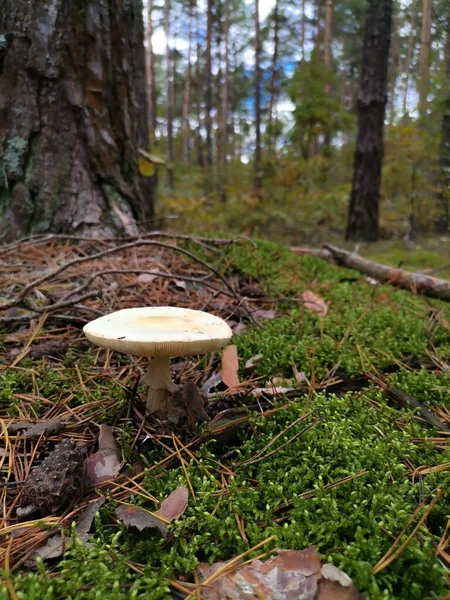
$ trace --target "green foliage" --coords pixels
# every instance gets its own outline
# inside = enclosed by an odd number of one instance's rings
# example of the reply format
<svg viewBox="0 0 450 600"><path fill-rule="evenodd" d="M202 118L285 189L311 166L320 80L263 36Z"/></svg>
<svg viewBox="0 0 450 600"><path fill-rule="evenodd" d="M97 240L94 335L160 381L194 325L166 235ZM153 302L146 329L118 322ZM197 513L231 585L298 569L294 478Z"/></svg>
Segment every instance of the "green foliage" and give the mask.
<svg viewBox="0 0 450 600"><path fill-rule="evenodd" d="M241 429L229 466L234 474L225 489L217 466L227 448L212 439L196 449L197 462L191 459L185 468L195 494L181 519L171 524L167 541L153 530L139 532L115 522L113 501L107 501L96 518L93 547L89 549L76 540L54 574L39 562L37 572L17 574L13 581L18 598L87 600L113 598L167 598L169 594L164 578L190 577L198 562L226 560L275 535L268 548L302 549L316 543L323 560L331 562L348 573L369 600L428 600L444 595L445 581L435 550L445 528L450 508L450 470L437 470L412 479L411 466L438 466L450 462L450 451L437 448L430 439L436 434L413 411L402 409L388 401L381 390L366 386L356 392L314 393L311 398L279 399L270 415L250 414L250 423ZM441 407L448 394L449 377L447 371L406 368L408 359L429 360L429 351L442 360L450 360L450 335L444 320L430 326L430 308L438 309L449 319L449 307L388 286L371 286L362 276L308 256L298 257L274 243L260 242L255 250L245 243L229 248L228 272L252 278L269 294L299 295L310 288L330 305L325 319L297 304L285 303L276 319L264 322L264 329L250 327L235 339L239 352L242 377L250 375L244 361L259 352L264 355L250 373L265 380L281 375L291 377L293 363L310 378L313 364L317 383L337 364L337 375L357 376L365 369L389 372L384 378L429 406ZM86 381L87 394L81 388L74 364L78 356L72 352L58 368L42 371L42 361L23 363L24 368L32 366L40 395L57 400L72 391L75 403L95 399L106 393L120 399L124 392L109 378ZM440 488L444 493L418 532L394 562L374 577L371 571L398 536L424 497L432 498ZM176 462L167 470L151 468L160 458L156 449L142 456L148 467L141 481L145 489L161 501L179 485L186 485L186 471ZM0 402L13 410L15 394L33 391L33 380L29 368L4 374ZM126 456L130 459L130 431L126 427L118 434ZM155 505L141 495L129 501L152 511ZM87 356L77 360L81 372L92 368L92 359ZM145 565L145 575L139 575L129 568L130 562ZM243 539L234 516L241 518L247 540ZM260 456L262 449L279 434L277 442ZM309 410L311 414L287 429ZM0 600L7 597L2 589Z"/></svg>

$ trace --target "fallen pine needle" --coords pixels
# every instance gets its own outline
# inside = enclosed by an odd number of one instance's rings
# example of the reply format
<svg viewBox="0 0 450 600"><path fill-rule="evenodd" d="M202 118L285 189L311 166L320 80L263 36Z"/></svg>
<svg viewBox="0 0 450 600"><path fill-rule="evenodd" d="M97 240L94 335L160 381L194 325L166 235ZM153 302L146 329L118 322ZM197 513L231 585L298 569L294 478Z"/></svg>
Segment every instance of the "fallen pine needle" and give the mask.
<svg viewBox="0 0 450 600"><path fill-rule="evenodd" d="M377 574L395 560L407 546L414 536L420 527L424 522L443 493L443 489L441 488L431 502L415 527L411 533L403 543L395 551L395 548L417 515L425 506L425 500L415 509L407 524L387 552L374 567L373 571L373 575Z"/></svg>

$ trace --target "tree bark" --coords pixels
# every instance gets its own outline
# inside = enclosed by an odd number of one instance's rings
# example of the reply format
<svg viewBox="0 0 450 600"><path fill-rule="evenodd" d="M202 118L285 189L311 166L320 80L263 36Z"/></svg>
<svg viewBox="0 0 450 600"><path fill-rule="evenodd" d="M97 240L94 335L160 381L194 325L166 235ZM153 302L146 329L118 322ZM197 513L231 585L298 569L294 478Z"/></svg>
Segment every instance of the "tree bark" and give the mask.
<svg viewBox="0 0 450 600"><path fill-rule="evenodd" d="M147 97L149 120L150 130L149 137L150 147L155 142L155 134L157 126L157 112L156 89L155 69L152 36L153 38L153 0L148 0L147 11L147 37L146 56L147 78Z"/></svg>
<svg viewBox="0 0 450 600"><path fill-rule="evenodd" d="M202 124L201 103L201 55L199 17L199 12L196 0L194 0L196 24L196 53L195 76L195 91L196 113L197 118L196 143L197 164L201 167L204 167L203 147L203 143L201 131Z"/></svg>
<svg viewBox="0 0 450 600"><path fill-rule="evenodd" d="M136 220L146 221L154 216L150 181L139 174L137 159L139 147L148 148L144 37L141 1L135 0L125 3L118 0L91 0L88 4L65 0L4 0L0 16L0 29L4 35L0 57L0 163L3 167L0 182L0 214L3 240L38 232L77 232L81 234L100 235L122 232L133 234L137 231Z"/></svg>
<svg viewBox="0 0 450 600"><path fill-rule="evenodd" d="M332 47L333 25L334 0L326 0L325 24L324 31L324 63L326 70L327 78L325 84L325 94L328 95L331 93L331 79L332 57ZM326 156L330 156L331 136L330 131L326 131L324 138L324 152Z"/></svg>
<svg viewBox="0 0 450 600"><path fill-rule="evenodd" d="M407 55L405 60L404 73L403 97L402 106L402 111L405 115L407 108L407 102L409 83L410 72L414 49L414 37L415 25L417 10L417 0L412 0L411 4L410 27L408 39L408 44Z"/></svg>
<svg viewBox="0 0 450 600"><path fill-rule="evenodd" d="M211 167L213 163L212 121L212 44L213 22L213 9L212 4L213 0L207 0L207 24L206 47L205 83L205 104L206 116L205 120L206 130L206 162L209 167Z"/></svg>
<svg viewBox="0 0 450 600"><path fill-rule="evenodd" d="M273 146L273 142L272 135L273 137L272 127L274 116L274 110L276 105L278 78L278 65L279 33L279 1L275 0L275 4L273 17L274 27L274 35L273 37L274 45L272 60L270 86L269 115L269 129L271 138L270 141L270 145Z"/></svg>
<svg viewBox="0 0 450 600"><path fill-rule="evenodd" d="M398 48L398 13L397 15L398 8L396 0L394 0L393 3L392 31L391 36L391 47L389 71L389 112L388 110L389 118L389 124L392 125L394 121L395 111L395 95L397 76Z"/></svg>
<svg viewBox="0 0 450 600"><path fill-rule="evenodd" d="M173 74L172 55L169 42L170 28L170 0L165 0L164 11L164 28L166 40L166 115L167 137L166 143L167 145L167 184L172 191L174 187L173 166L173 105L172 101L173 89Z"/></svg>
<svg viewBox="0 0 450 600"><path fill-rule="evenodd" d="M301 55L301 62L305 62L305 36L306 16L305 12L306 4L306 0L302 0L301 17L301 29L300 33L301 33L300 39Z"/></svg>
<svg viewBox="0 0 450 600"><path fill-rule="evenodd" d="M437 233L447 233L449 226L449 210L450 188L450 7L448 10L447 23L446 42L444 54L445 60L445 68L447 88L444 104L444 113L442 118L440 148L439 151L439 176L437 200L437 216L435 228Z"/></svg>
<svg viewBox="0 0 450 600"><path fill-rule="evenodd" d="M259 14L259 0L255 0L255 13L254 17L255 31L255 72L254 76L255 94L255 143L254 166L254 190L256 195L260 196L262 184L261 167L261 69L260 65L261 53L261 40Z"/></svg>
<svg viewBox="0 0 450 600"><path fill-rule="evenodd" d="M227 162L228 150L228 126L229 104L229 72L230 68L229 51L230 12L230 0L224 0L225 8L224 39L224 56L225 60L223 77L222 100L222 144L223 148L222 161L225 168Z"/></svg>
<svg viewBox="0 0 450 600"><path fill-rule="evenodd" d="M354 162L354 171L346 235L346 240L376 241L378 237L378 223L381 173L384 150L383 139L384 124L387 96L387 80L393 0L369 0L368 4L363 54L362 76L358 104L358 131Z"/></svg>
<svg viewBox="0 0 450 600"><path fill-rule="evenodd" d="M190 125L189 121L190 107L190 97L191 75L191 52L192 38L193 16L193 1L190 0L189 7L189 21L188 44L188 58L184 91L183 110L183 160L186 165L189 165L190 153Z"/></svg>
<svg viewBox="0 0 450 600"><path fill-rule="evenodd" d="M422 22L421 31L421 39L418 66L418 82L419 104L419 113L421 117L425 117L427 110L427 103L429 78L428 74L431 39L432 11L432 0L423 0Z"/></svg>

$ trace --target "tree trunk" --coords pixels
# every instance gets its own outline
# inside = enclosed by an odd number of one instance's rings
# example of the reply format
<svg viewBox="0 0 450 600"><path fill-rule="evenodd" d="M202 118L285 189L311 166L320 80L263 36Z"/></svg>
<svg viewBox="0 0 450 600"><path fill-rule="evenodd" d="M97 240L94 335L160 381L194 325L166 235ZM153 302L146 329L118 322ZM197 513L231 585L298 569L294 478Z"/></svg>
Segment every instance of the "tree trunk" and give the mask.
<svg viewBox="0 0 450 600"><path fill-rule="evenodd" d="M153 38L153 0L148 0L147 11L147 38L146 57L147 79L147 97L149 120L150 129L149 138L150 146L154 143L157 124L156 82L155 75L155 62L154 58L152 36Z"/></svg>
<svg viewBox="0 0 450 600"><path fill-rule="evenodd" d="M190 96L191 74L191 52L192 38L193 16L193 1L190 0L189 7L189 21L188 44L188 59L185 82L183 106L183 160L186 165L189 165L190 151L190 125L189 121L190 107Z"/></svg>
<svg viewBox="0 0 450 600"><path fill-rule="evenodd" d="M421 39L419 55L418 70L418 82L419 104L419 113L421 117L425 117L427 110L427 103L429 78L428 74L431 39L432 11L432 0L423 0L422 24L421 29Z"/></svg>
<svg viewBox="0 0 450 600"><path fill-rule="evenodd" d="M389 124L392 125L394 121L395 111L395 95L397 76L398 46L398 13L397 15L398 8L396 0L393 0L393 14L392 18L391 47L389 71L389 92L388 96L389 100Z"/></svg>
<svg viewBox="0 0 450 600"><path fill-rule="evenodd" d="M169 42L170 28L170 0L165 0L164 11L164 28L166 40L166 114L167 136L166 145L167 143L167 184L172 191L174 187L173 166L173 105L172 101L173 83L173 78L172 55Z"/></svg>
<svg viewBox="0 0 450 600"><path fill-rule="evenodd" d="M378 237L378 219L382 163L384 150L383 141L384 122L387 97L387 81L393 0L368 0L368 7L364 43L361 86L358 101L358 132L355 155L353 180L346 235L346 240L376 241Z"/></svg>
<svg viewBox="0 0 450 600"><path fill-rule="evenodd" d="M205 98L205 103L206 117L205 121L206 129L206 162L209 167L211 167L213 163L212 123L212 117L211 113L212 109L212 44L213 22L213 9L212 4L213 0L207 0L207 23L206 46L205 85L206 83Z"/></svg>
<svg viewBox="0 0 450 600"><path fill-rule="evenodd" d="M306 4L306 0L302 0L301 17L301 35L300 39L301 55L301 62L305 62L305 34L306 16L305 12Z"/></svg>
<svg viewBox="0 0 450 600"><path fill-rule="evenodd" d="M127 3L119 2L92 0L88 5L66 0L4 0L0 16L0 27L4 42L0 54L0 163L3 167L0 182L0 215L3 240L40 232L73 232L98 236L116 232L137 233L136 220L146 221L154 216L150 182L139 174L137 159L139 147L148 148L144 37L141 1L135 0Z"/></svg>
<svg viewBox="0 0 450 600"><path fill-rule="evenodd" d="M255 73L254 77L255 93L255 131L256 129L255 142L254 169L254 190L256 195L260 196L262 184L261 169L261 69L260 65L261 51L261 40L259 14L259 0L255 0L255 13L254 17L255 29Z"/></svg>
<svg viewBox="0 0 450 600"><path fill-rule="evenodd" d="M402 110L403 114L405 114L407 109L407 102L409 83L410 72L414 49L414 37L415 25L417 10L417 0L412 0L411 4L410 27L408 40L408 44L407 55L405 60L403 93Z"/></svg>
<svg viewBox="0 0 450 600"><path fill-rule="evenodd" d="M334 4L334 0L326 0L325 26L324 35L324 63L327 69L330 70L332 61L332 49L333 17ZM328 94L330 90L330 85L327 81Z"/></svg>
<svg viewBox="0 0 450 600"><path fill-rule="evenodd" d="M449 225L450 174L450 89L449 85L450 79L450 8L448 9L445 54L445 68L447 84L446 98L444 104L444 112L442 120L439 156L439 176L437 200L437 208L436 233L447 233Z"/></svg>
<svg viewBox="0 0 450 600"><path fill-rule="evenodd" d="M325 0L316 0L315 4L316 8L316 14L315 18L316 22L316 34L314 42L314 56L315 60L320 60L321 56L321 51L323 40L323 35L322 18L323 8Z"/></svg>
<svg viewBox="0 0 450 600"><path fill-rule="evenodd" d="M201 102L201 55L199 17L199 12L196 0L194 0L196 20L196 54L195 77L195 90L196 112L197 119L196 142L197 163L200 167L204 167L203 149L202 136L201 131L202 125Z"/></svg>
<svg viewBox="0 0 450 600"><path fill-rule="evenodd" d="M269 121L270 143L271 147L273 144L273 133L272 128L274 117L274 110L276 105L278 78L278 67L277 63L278 59L279 39L279 1L277 0L275 2L273 21L274 23L274 48L272 58L270 86L269 115Z"/></svg>
<svg viewBox="0 0 450 600"><path fill-rule="evenodd" d="M223 150L222 161L224 166L226 165L228 153L228 121L229 109L228 105L229 101L229 72L230 68L229 51L230 10L230 4L229 0L224 0L225 6L224 40L224 55L225 59L223 79L222 100L222 142Z"/></svg>
<svg viewBox="0 0 450 600"><path fill-rule="evenodd" d="M333 20L334 0L326 0L325 24L324 33L324 63L326 70L327 77L325 85L325 94L329 95L331 92L332 44L333 24ZM330 156L331 136L330 131L326 131L324 138L324 152L326 156Z"/></svg>

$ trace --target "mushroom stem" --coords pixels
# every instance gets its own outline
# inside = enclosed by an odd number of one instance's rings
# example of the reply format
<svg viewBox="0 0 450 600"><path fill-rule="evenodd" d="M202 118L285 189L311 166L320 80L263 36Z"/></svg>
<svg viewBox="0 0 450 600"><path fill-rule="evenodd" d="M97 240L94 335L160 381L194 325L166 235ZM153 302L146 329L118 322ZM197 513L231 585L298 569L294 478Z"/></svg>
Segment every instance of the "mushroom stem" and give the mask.
<svg viewBox="0 0 450 600"><path fill-rule="evenodd" d="M148 386L147 409L150 413L160 413L163 417L167 416L170 403L171 394L177 389L171 378L170 367L170 357L155 357L150 360L149 366L146 373L142 379L143 383Z"/></svg>

